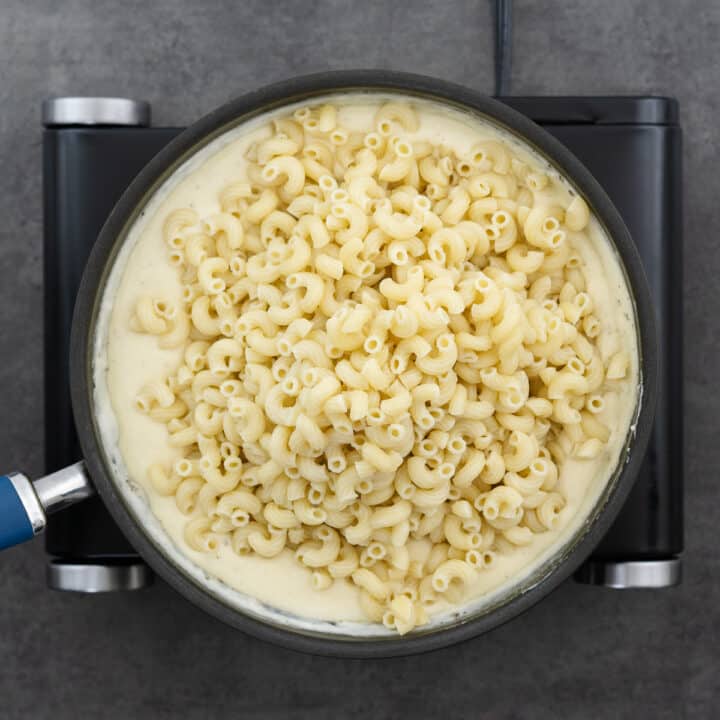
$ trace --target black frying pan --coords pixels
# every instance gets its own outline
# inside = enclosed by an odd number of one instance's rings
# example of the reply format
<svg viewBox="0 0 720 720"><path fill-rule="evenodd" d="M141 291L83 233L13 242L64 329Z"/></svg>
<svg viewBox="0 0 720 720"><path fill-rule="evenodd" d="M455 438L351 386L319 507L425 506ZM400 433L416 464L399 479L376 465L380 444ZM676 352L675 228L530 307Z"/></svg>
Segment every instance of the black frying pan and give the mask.
<svg viewBox="0 0 720 720"><path fill-rule="evenodd" d="M129 541L159 575L197 606L240 630L290 648L331 655L364 657L412 654L445 646L482 633L514 617L544 597L579 566L605 534L630 491L643 458L652 424L656 393L657 351L653 310L639 254L622 219L604 191L584 166L560 143L531 121L499 102L461 86L417 75L380 71L351 71L316 74L276 84L243 96L208 114L173 140L140 173L120 199L100 233L85 270L76 303L71 342L71 391L77 429L85 461L32 483L20 473L0 477L0 547L6 547L32 537L44 528L46 514L92 494L94 486ZM628 437L619 464L587 521L561 551L515 587L472 615L439 627L421 628L405 637L362 637L346 634L338 627L331 633L293 627L277 614L243 611L210 589L209 583L185 571L155 539L127 503L104 449L94 411L92 361L98 309L111 268L131 226L154 193L177 168L218 136L252 118L283 106L335 92L376 91L439 101L477 115L519 137L555 166L585 199L614 244L623 265L635 305L642 391L634 432Z"/></svg>

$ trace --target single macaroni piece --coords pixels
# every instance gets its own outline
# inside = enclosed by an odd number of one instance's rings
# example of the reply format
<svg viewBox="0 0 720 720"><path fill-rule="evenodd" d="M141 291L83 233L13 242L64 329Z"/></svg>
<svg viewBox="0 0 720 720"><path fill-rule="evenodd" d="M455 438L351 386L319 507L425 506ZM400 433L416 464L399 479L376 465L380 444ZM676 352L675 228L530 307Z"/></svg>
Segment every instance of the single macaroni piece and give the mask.
<svg viewBox="0 0 720 720"><path fill-rule="evenodd" d="M153 492L173 498L185 520L184 540L195 553L217 553L224 545L236 553L271 558L289 551L307 569L313 589L325 592L337 582L353 583L368 619L405 634L424 622L441 601L459 602L468 587L507 554L560 527L568 511L559 476L566 459L589 460L601 456L616 430L603 417L612 393L633 368L630 354L604 341L605 333L575 241L592 220L587 203L575 193L560 201L555 178L522 162L504 140L482 140L460 157L452 149L416 136L423 120L409 103L391 101L380 108L364 132L348 131L336 106L305 107L273 122L204 218L191 208L175 208L164 221L163 238L184 290L178 305L148 294L136 299L131 329L156 337L162 348L182 348L182 362L175 373L137 388L136 408L167 426L169 442L182 456L170 468L156 463L146 470Z"/></svg>

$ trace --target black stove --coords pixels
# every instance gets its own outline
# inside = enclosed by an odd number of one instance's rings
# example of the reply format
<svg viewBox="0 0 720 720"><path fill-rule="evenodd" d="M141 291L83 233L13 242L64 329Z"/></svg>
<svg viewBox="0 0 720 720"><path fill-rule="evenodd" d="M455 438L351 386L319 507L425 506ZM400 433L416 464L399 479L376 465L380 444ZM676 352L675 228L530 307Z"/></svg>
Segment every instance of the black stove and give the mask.
<svg viewBox="0 0 720 720"><path fill-rule="evenodd" d="M681 136L675 100L655 97L514 97L501 100L545 127L583 161L615 203L639 247L655 303L660 347L659 399L654 430L638 481L619 517L587 563L575 576L579 581L615 587L662 587L680 582L680 556L683 546L682 332ZM119 196L142 167L182 129L150 127L148 104L125 100L61 98L44 104L45 302L45 388L46 472L51 472L77 461L81 454L73 422L69 389L68 354L72 309L84 264L100 229ZM153 578L114 523L99 498L94 498L55 515L47 530L48 582L55 589L88 592L138 588Z"/></svg>

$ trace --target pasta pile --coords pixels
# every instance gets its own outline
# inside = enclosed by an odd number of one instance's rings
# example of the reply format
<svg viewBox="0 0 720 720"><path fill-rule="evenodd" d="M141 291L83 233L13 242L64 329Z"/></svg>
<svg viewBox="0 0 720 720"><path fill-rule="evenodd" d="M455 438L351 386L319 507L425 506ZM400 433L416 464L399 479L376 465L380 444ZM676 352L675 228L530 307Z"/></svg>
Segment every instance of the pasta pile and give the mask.
<svg viewBox="0 0 720 720"><path fill-rule="evenodd" d="M174 210L164 223L164 240L184 286L181 306L151 295L138 299L132 328L158 336L160 347L184 347L184 360L172 376L141 389L136 407L167 426L169 441L183 456L171 468L153 464L148 473L156 492L173 497L187 520L184 539L193 550L215 553L223 543L239 554L253 553L270 559L288 548L312 573L312 586L321 591L343 577L356 584L367 619L404 633L425 622L438 601L460 602L466 586L504 554L557 526L566 500L557 489L558 468L568 457L593 458L603 451L611 432L596 416L604 410L607 382L625 377L629 360L622 352L603 361L596 345L602 331L572 239L589 223L588 205L577 195L561 206L555 180L518 159L501 139L479 142L467 156L458 157L452 149L413 137L420 120L411 105L392 102L380 107L367 134L341 128L336 106L306 107L273 122L271 134L248 149L246 175L220 193L218 212L203 218L190 208Z"/></svg>

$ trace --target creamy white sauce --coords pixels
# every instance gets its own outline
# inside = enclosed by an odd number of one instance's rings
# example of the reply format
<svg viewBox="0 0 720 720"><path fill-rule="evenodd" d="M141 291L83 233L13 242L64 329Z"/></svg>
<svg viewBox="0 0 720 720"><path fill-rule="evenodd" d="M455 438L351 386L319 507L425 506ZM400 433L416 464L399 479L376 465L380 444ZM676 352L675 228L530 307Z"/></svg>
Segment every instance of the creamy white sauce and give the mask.
<svg viewBox="0 0 720 720"><path fill-rule="evenodd" d="M177 270L169 264L161 226L170 210L192 206L201 216L219 211L218 195L226 185L243 177L244 151L256 139L270 135L268 119L291 112L297 106L287 106L226 133L195 155L160 188L132 228L110 274L99 315L94 358L95 410L108 459L112 465L119 488L134 515L157 546L186 573L227 604L286 627L337 634L388 635L392 632L364 621L356 587L343 579L321 593L312 589L310 571L298 564L288 549L274 559L236 555L227 544L215 556L194 551L184 541L183 528L187 518L178 510L173 497L159 497L145 480L148 466L156 462L171 463L180 453L168 444L165 426L140 413L133 404L136 393L147 382L163 379L177 369L182 349L160 350L155 337L130 331L130 318L137 298L145 293L179 303L181 288ZM631 357L627 382L620 384L622 392L608 394L601 420L613 430L609 443L600 456L592 461L568 460L561 469L558 488L567 501L557 530L535 535L531 544L501 557L493 568L479 572L463 606L439 605L423 631L498 604L578 536L619 462L638 407L638 358L633 306L616 252L593 217L589 232L591 241L574 242L585 263L587 287L604 328L600 351L604 359L622 347ZM472 115L432 103L410 99L420 112L421 126L416 136L453 147L460 155L482 138L497 138L498 129ZM343 97L338 122L349 129L368 129L382 96L359 94ZM501 133L520 159L556 177L558 173L511 135ZM553 183L555 193L573 192L564 182Z"/></svg>

